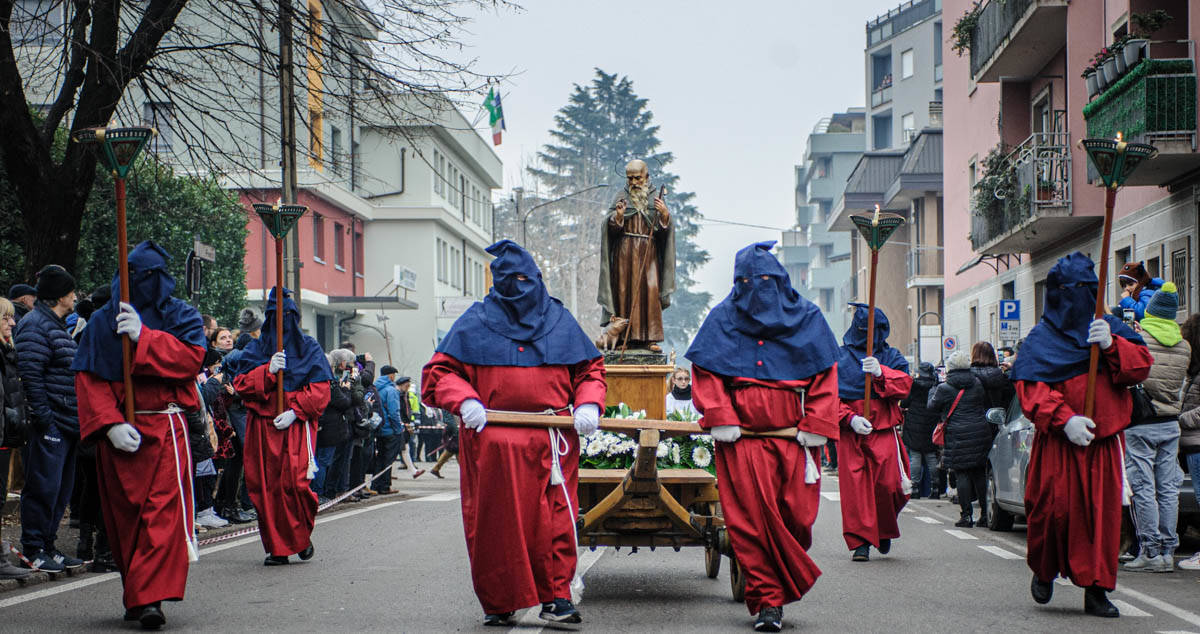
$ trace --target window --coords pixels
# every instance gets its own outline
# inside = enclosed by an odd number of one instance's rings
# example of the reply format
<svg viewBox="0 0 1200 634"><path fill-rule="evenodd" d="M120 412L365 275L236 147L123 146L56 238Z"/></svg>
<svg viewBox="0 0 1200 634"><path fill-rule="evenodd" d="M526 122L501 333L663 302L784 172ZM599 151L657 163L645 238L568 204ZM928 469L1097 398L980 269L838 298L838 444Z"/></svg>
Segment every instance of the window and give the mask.
<svg viewBox="0 0 1200 634"><path fill-rule="evenodd" d="M968 165L968 179L969 191L973 191L977 182L978 177L977 162L976 158L974 156Z"/></svg>
<svg viewBox="0 0 1200 634"><path fill-rule="evenodd" d="M145 102L143 108L143 124L155 128L158 133L150 142L150 149L154 152L171 152L174 134L173 130L174 120L173 104L164 102Z"/></svg>
<svg viewBox="0 0 1200 634"><path fill-rule="evenodd" d="M447 255L447 244L440 238L436 240L437 257L436 276L438 281L444 283L448 280L446 279Z"/></svg>
<svg viewBox="0 0 1200 634"><path fill-rule="evenodd" d="M341 157L342 147L342 133L340 129L335 126L331 126L330 151L330 166L332 171L337 174L340 174L342 169Z"/></svg>
<svg viewBox="0 0 1200 634"><path fill-rule="evenodd" d="M1170 245L1171 253L1171 277L1177 288L1178 296L1178 308L1187 314L1188 304L1188 299L1190 295L1189 278L1189 236L1171 241Z"/></svg>
<svg viewBox="0 0 1200 634"><path fill-rule="evenodd" d="M335 222L333 226L334 228L334 265L339 270L344 270L344 239L345 231L343 225Z"/></svg>
<svg viewBox="0 0 1200 634"><path fill-rule="evenodd" d="M320 172L324 166L325 141L324 134L324 118L323 33L322 10L320 3L314 0L308 3L308 21L307 84L309 120L309 165Z"/></svg>
<svg viewBox="0 0 1200 634"><path fill-rule="evenodd" d="M64 36L66 2L62 0L18 0L12 9L11 22L10 21L13 46L55 46Z"/></svg>
<svg viewBox="0 0 1200 634"><path fill-rule="evenodd" d="M440 196L444 194L444 186L442 178L443 163L444 159L438 151L434 149L433 154L434 188L434 192Z"/></svg>
<svg viewBox="0 0 1200 634"><path fill-rule="evenodd" d="M942 40L943 30L943 26L942 22L936 22L934 25L934 44L933 48L934 54L934 62L935 68L942 66L943 62Z"/></svg>
<svg viewBox="0 0 1200 634"><path fill-rule="evenodd" d="M892 116L891 111L872 117L872 127L873 149L878 150L886 149L892 147Z"/></svg>
<svg viewBox="0 0 1200 634"><path fill-rule="evenodd" d="M448 281L451 287L457 289L461 289L461 251L455 247L450 247L449 251L450 261L449 271L450 277Z"/></svg>
<svg viewBox="0 0 1200 634"><path fill-rule="evenodd" d="M353 240L352 251L354 259L354 273L356 277L363 277L365 251L363 241L363 233L356 231L353 234Z"/></svg>
<svg viewBox="0 0 1200 634"><path fill-rule="evenodd" d="M969 331L970 337L967 343L968 345L972 345L979 340L978 335L978 306L970 306L969 311Z"/></svg>
<svg viewBox="0 0 1200 634"><path fill-rule="evenodd" d="M355 140L350 143L350 148L351 181L350 185L352 190L357 190L359 182L359 176L361 173L361 165L360 146L359 141Z"/></svg>
<svg viewBox="0 0 1200 634"><path fill-rule="evenodd" d="M914 72L914 52L912 48L901 52L901 74L902 80L913 76Z"/></svg>
<svg viewBox="0 0 1200 634"><path fill-rule="evenodd" d="M324 263L325 254L324 243L324 219L319 213L313 213L313 248L314 258L317 262Z"/></svg>
<svg viewBox="0 0 1200 634"><path fill-rule="evenodd" d="M1002 284L1002 299L1008 300L1012 300L1016 299L1015 286L1015 281L1010 281Z"/></svg>
<svg viewBox="0 0 1200 634"><path fill-rule="evenodd" d="M911 142L916 135L915 122L915 117L913 113L908 113L902 116L901 123L905 142Z"/></svg>

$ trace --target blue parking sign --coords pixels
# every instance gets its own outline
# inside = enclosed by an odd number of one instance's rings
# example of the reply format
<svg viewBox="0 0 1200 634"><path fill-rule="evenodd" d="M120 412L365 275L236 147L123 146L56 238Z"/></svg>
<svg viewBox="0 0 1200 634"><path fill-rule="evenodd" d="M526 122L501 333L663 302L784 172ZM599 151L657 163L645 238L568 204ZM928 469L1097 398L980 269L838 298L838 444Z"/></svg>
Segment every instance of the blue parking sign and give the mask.
<svg viewBox="0 0 1200 634"><path fill-rule="evenodd" d="M1000 300L999 305L999 320L1020 320L1020 300Z"/></svg>

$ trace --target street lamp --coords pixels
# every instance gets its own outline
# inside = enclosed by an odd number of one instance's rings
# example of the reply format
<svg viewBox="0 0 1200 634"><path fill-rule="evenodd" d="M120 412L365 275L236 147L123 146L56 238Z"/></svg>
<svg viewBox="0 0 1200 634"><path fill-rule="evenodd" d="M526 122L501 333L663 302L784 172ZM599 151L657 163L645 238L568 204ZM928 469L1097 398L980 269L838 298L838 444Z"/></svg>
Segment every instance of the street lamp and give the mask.
<svg viewBox="0 0 1200 634"><path fill-rule="evenodd" d="M1102 318L1106 312L1105 302L1108 256L1110 248L1113 214L1117 192L1138 166L1158 153L1153 145L1125 142L1118 130L1115 139L1081 139L1078 144L1086 153L1101 177L1106 190L1105 209L1099 267L1099 280L1095 308L1095 318ZM1099 352L1098 344L1092 344L1090 352L1088 379L1085 396L1085 417L1092 418L1094 411L1095 383L1098 370Z"/></svg>
<svg viewBox="0 0 1200 634"><path fill-rule="evenodd" d="M151 127L137 126L121 128L88 128L77 131L73 137L76 142L92 145L97 152L99 158L114 176L117 220L119 293L121 302L129 302L129 285L125 180L135 160L147 143L157 132ZM122 362L124 393L124 409L128 421L133 421L135 416L131 367L131 345L127 334L122 339Z"/></svg>
<svg viewBox="0 0 1200 634"><path fill-rule="evenodd" d="M609 183L600 183L572 192L551 200L540 203L523 212L520 210L520 204L524 192L523 188L514 188L514 195L513 199L514 203L515 211L519 221L521 229L521 244L525 246L527 236L526 225L529 214L537 209L578 195L595 189L609 187Z"/></svg>
<svg viewBox="0 0 1200 634"><path fill-rule="evenodd" d="M276 256L275 310L276 352L283 351L283 244L287 235L307 210L306 206L291 204L252 203L254 210L262 220L267 229L274 237ZM285 401L283 371L279 370L276 382L277 414L283 414Z"/></svg>

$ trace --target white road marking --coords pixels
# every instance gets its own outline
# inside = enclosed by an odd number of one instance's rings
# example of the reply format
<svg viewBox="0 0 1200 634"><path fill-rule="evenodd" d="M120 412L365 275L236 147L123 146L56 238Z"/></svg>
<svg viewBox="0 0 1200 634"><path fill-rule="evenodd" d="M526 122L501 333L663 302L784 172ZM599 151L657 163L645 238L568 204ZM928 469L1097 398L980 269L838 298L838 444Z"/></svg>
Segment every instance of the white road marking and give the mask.
<svg viewBox="0 0 1200 634"><path fill-rule="evenodd" d="M902 510L902 512L912 513L916 514L914 513L918 512L913 509L906 506L900 510Z"/></svg>
<svg viewBox="0 0 1200 634"><path fill-rule="evenodd" d="M1140 602L1159 609L1195 626L1200 627L1200 616L1192 612L1175 606L1167 602L1152 596L1133 590L1123 587L1117 587L1116 592L1126 595Z"/></svg>
<svg viewBox="0 0 1200 634"><path fill-rule="evenodd" d="M840 492L825 492L821 492L821 496L828 500L835 501L840 501Z"/></svg>
<svg viewBox="0 0 1200 634"><path fill-rule="evenodd" d="M547 623L539 618L540 606L534 606L521 612L513 627L510 631L526 628L536 628L532 634L538 634L544 631ZM578 555L576 571L580 581L595 563L607 552L607 546L601 546L594 550L580 548L583 554ZM582 603L583 599L582 591L572 588L572 601L577 604Z"/></svg>
<svg viewBox="0 0 1200 634"><path fill-rule="evenodd" d="M458 500L460 497L460 493L454 492L443 492L445 493L434 494L413 499L408 501L415 502L441 502Z"/></svg>
<svg viewBox="0 0 1200 634"><path fill-rule="evenodd" d="M0 601L0 609L84 588L93 585L120 578L120 573L107 573L89 577L76 581L32 592ZM398 505L406 501L398 500L317 518L316 525L337 520ZM203 548L200 552L201 562L206 555L253 543L259 543L260 537L255 535Z"/></svg>
<svg viewBox="0 0 1200 634"><path fill-rule="evenodd" d="M1132 605L1127 602L1115 599L1110 600L1119 610L1121 617L1151 617L1151 614Z"/></svg>
<svg viewBox="0 0 1200 634"><path fill-rule="evenodd" d="M1020 560L1025 558L1021 555L1017 554L997 546L982 545L978 547L1003 559Z"/></svg>
<svg viewBox="0 0 1200 634"><path fill-rule="evenodd" d="M941 524L940 520L930 517L923 516L919 516L913 519L929 524Z"/></svg>
<svg viewBox="0 0 1200 634"><path fill-rule="evenodd" d="M977 540L978 538L966 532L961 530L951 529L945 529L946 533L957 538L961 540Z"/></svg>
<svg viewBox="0 0 1200 634"><path fill-rule="evenodd" d="M1056 577L1054 583L1061 586L1068 587L1076 587L1068 579L1061 577Z"/></svg>

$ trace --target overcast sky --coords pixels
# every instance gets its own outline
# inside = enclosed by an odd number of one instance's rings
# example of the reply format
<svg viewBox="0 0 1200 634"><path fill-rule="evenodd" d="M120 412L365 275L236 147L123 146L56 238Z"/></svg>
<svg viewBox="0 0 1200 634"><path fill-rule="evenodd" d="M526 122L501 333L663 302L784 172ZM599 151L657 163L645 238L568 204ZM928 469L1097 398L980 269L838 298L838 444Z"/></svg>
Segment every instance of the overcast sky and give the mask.
<svg viewBox="0 0 1200 634"><path fill-rule="evenodd" d="M808 133L821 117L864 103L863 58L866 21L900 5L899 0L841 0L835 3L800 0L717 2L710 0L672 1L594 0L590 1L520 0L524 11L480 15L465 38L482 72L515 74L501 89L507 130L498 151L505 165L505 191L520 181L520 170L549 139L555 113L566 103L574 84L589 84L596 67L630 77L639 96L648 98L664 147L677 157L670 169L680 176L679 191L695 191L697 208L707 217L786 229L794 222L793 168L802 158ZM779 231L705 222L698 240L713 258L695 281L718 301L729 292L735 250L755 241L781 238ZM480 113L466 112L469 120Z"/></svg>

